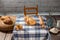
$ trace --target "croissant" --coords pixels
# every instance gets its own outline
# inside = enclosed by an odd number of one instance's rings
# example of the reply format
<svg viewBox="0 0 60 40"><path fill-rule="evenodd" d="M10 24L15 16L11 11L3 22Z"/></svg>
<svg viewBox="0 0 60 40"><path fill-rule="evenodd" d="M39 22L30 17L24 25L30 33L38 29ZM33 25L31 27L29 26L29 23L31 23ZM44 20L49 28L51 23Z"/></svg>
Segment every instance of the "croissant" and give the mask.
<svg viewBox="0 0 60 40"><path fill-rule="evenodd" d="M23 28L21 24L17 25L16 26L16 30L22 30Z"/></svg>
<svg viewBox="0 0 60 40"><path fill-rule="evenodd" d="M33 18L29 16L25 16L25 20L26 24L31 25L35 25L36 23L36 22Z"/></svg>

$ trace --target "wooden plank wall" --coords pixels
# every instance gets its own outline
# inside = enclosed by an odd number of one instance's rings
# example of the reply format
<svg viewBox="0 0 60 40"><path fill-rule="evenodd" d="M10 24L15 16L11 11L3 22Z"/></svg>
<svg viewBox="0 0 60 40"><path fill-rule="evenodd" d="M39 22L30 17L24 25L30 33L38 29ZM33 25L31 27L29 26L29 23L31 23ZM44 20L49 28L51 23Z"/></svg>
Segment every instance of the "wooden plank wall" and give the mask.
<svg viewBox="0 0 60 40"><path fill-rule="evenodd" d="M4 40L5 38L6 33L4 33L0 32L0 40Z"/></svg>
<svg viewBox="0 0 60 40"><path fill-rule="evenodd" d="M15 0L11 1L13 0L0 0L0 12L5 12L3 13L8 12L23 12L23 9L24 5L28 5L29 6L38 4L39 8L39 12L42 11L40 12L47 11L48 11L52 9L54 10L51 11L60 11L60 0L36 0L38 1L34 0L17 0L19 1ZM57 8L55 9L52 8Z"/></svg>

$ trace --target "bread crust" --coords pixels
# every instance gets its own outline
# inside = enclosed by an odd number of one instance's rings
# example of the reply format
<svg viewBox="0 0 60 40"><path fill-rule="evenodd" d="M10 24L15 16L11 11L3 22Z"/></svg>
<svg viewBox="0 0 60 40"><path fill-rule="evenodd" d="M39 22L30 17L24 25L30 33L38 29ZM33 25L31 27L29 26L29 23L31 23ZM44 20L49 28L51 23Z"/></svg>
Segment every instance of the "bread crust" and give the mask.
<svg viewBox="0 0 60 40"><path fill-rule="evenodd" d="M27 25L35 25L36 23L35 19L34 19L30 16L25 16L24 18Z"/></svg>

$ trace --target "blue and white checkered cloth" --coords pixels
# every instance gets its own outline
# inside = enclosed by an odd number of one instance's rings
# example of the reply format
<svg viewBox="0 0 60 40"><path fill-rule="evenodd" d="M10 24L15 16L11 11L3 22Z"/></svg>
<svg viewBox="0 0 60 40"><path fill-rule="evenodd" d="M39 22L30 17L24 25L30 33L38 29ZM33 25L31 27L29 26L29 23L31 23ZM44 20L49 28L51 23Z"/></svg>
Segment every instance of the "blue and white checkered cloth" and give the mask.
<svg viewBox="0 0 60 40"><path fill-rule="evenodd" d="M37 24L33 26L29 26L25 24L24 17L25 16L17 16L15 25L18 24L22 24L23 26L23 30L16 30L14 26L13 35L13 39L16 40L50 40L50 35L48 31L47 32L47 28L45 29L40 28L40 23L39 25L40 22L37 16L31 16L36 20ZM46 19L43 15L42 18L44 19L45 25L46 23Z"/></svg>

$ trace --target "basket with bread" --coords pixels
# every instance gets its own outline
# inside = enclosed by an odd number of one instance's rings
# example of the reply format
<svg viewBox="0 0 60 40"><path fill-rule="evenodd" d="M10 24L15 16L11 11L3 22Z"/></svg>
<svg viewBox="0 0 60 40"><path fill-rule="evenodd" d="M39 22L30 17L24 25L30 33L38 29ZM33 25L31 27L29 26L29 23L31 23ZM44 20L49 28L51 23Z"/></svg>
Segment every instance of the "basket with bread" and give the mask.
<svg viewBox="0 0 60 40"><path fill-rule="evenodd" d="M0 19L0 30L3 31L9 31L13 30L13 28L16 18L15 16L1 16Z"/></svg>

